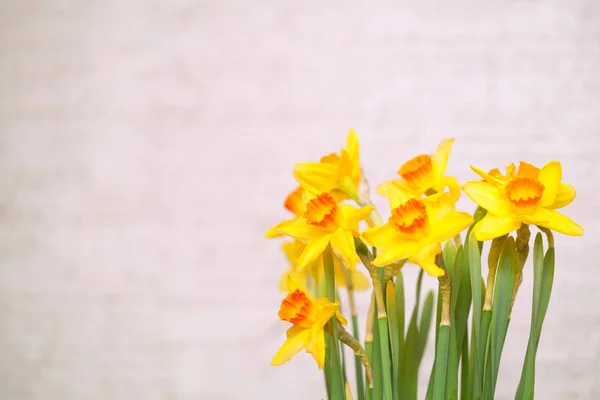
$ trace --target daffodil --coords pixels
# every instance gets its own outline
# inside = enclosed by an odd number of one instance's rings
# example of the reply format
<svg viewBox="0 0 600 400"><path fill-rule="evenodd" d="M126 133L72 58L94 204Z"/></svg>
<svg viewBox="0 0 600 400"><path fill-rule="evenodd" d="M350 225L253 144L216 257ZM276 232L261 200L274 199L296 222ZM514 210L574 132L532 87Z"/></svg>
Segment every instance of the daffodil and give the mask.
<svg viewBox="0 0 600 400"><path fill-rule="evenodd" d="M282 248L290 264L290 268L284 273L280 281L279 287L282 292L287 291L287 281L288 277L292 277L303 289L307 290L307 284L309 276L315 280L325 280L323 259L322 255L318 256L316 260L302 271L298 272L296 268L299 259L306 246L305 244L297 240L283 243ZM360 272L356 271L349 271L352 285L355 291L363 291L368 289L370 285L367 277ZM347 287L348 283L346 277L345 267L334 257L335 284L339 287Z"/></svg>
<svg viewBox="0 0 600 400"><path fill-rule="evenodd" d="M576 192L574 187L561 182L562 174L562 165L556 161L551 161L540 169L530 164L522 162L515 174L513 166L508 166L506 176L495 170L486 173L475 167L471 168L485 180L468 182L462 187L466 194L475 202L488 211L486 216L472 228L476 238L481 241L496 238L518 229L522 223L536 225L569 235L578 236L583 234L583 228L573 221L556 210L567 205L573 201Z"/></svg>
<svg viewBox="0 0 600 400"><path fill-rule="evenodd" d="M324 369L325 353L325 346L324 327L335 314L338 320L345 325L348 321L339 313L339 303L333 303L325 298L315 300L295 282L291 277L287 281L289 293L282 302L278 314L281 320L294 324L286 332L287 339L277 352L271 363L273 365L280 365L286 362L303 349L308 353L312 355L320 369Z"/></svg>
<svg viewBox="0 0 600 400"><path fill-rule="evenodd" d="M441 192L447 187L453 199L456 200L460 195L460 186L457 180L453 177L444 175L446 170L449 156L454 139L446 139L440 143L433 155L423 154L417 156L406 162L399 168L398 173L401 177L395 180L389 181L382 184L377 188L378 193L384 196L386 195L388 186L393 185L405 186L419 194L429 194Z"/></svg>
<svg viewBox="0 0 600 400"><path fill-rule="evenodd" d="M521 161L517 170L513 162L506 167L506 174L504 174L497 168L495 168L486 173L480 169L474 166L470 167L486 181L497 186L499 186L511 179L519 177L528 177L537 180L541 169L529 163ZM560 182L552 208L556 209L564 207L571 203L574 199L576 195L576 190L574 186L566 183Z"/></svg>
<svg viewBox="0 0 600 400"><path fill-rule="evenodd" d="M319 257L330 244L334 253L348 269L354 270L358 257L355 250L354 237L358 235L358 226L360 221L366 219L373 210L372 206L358 208L345 204L337 204L332 195L326 192L317 194L313 188L304 191L306 211L302 217L284 221L270 229L265 236L270 237L280 234L288 235L298 240L306 245L299 258L296 267L296 271L302 271Z"/></svg>
<svg viewBox="0 0 600 400"><path fill-rule="evenodd" d="M308 186L316 189L321 192L328 192L335 198L339 200L347 198L357 199L357 190L360 182L361 172L359 154L359 143L355 130L349 130L345 149L341 149L339 154L333 153L322 157L319 162L303 162L297 163L294 167L293 174L296 180L303 186Z"/></svg>
<svg viewBox="0 0 600 400"><path fill-rule="evenodd" d="M367 229L362 235L367 242L379 250L378 255L372 263L377 266L384 266L405 259L419 265L429 274L433 276L443 276L445 271L435 264L435 256L441 252L441 243L452 238L470 225L473 221L472 216L466 213L456 211L454 201L448 193L440 193L423 198L418 194L400 186L390 185L387 192L391 210L391 215L388 222L380 226Z"/></svg>

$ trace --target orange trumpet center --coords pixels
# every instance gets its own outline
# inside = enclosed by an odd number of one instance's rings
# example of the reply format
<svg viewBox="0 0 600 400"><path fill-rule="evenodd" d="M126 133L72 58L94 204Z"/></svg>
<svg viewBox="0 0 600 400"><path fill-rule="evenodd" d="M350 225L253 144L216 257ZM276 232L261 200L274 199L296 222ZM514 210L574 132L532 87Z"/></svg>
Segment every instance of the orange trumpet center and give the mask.
<svg viewBox="0 0 600 400"><path fill-rule="evenodd" d="M308 328L313 325L314 321L313 314L313 303L302 290L296 289L295 291L288 294L282 302L278 314L281 320L291 322L292 324Z"/></svg>
<svg viewBox="0 0 600 400"><path fill-rule="evenodd" d="M410 235L421 235L426 233L428 226L428 217L424 203L420 199L412 198L405 203L393 209L390 219L391 224L398 230L403 233Z"/></svg>
<svg viewBox="0 0 600 400"><path fill-rule="evenodd" d="M518 213L523 214L532 214L535 210L543 194L545 188L538 179L526 177L517 177L508 182L506 186L506 193L507 197L513 205Z"/></svg>
<svg viewBox="0 0 600 400"><path fill-rule="evenodd" d="M299 186L287 196L284 203L284 207L293 213L297 216L301 216L304 212L305 208L302 196L302 188Z"/></svg>
<svg viewBox="0 0 600 400"><path fill-rule="evenodd" d="M323 228L332 231L336 230L341 224L342 220L341 210L333 198L328 193L322 193L317 197L309 201L306 205L306 211L304 215L309 224Z"/></svg>
<svg viewBox="0 0 600 400"><path fill-rule="evenodd" d="M415 189L419 189L424 192L425 191L433 186L434 176L434 172L432 160L430 156L425 154L417 156L403 164L398 171L399 175L405 180L409 187Z"/></svg>

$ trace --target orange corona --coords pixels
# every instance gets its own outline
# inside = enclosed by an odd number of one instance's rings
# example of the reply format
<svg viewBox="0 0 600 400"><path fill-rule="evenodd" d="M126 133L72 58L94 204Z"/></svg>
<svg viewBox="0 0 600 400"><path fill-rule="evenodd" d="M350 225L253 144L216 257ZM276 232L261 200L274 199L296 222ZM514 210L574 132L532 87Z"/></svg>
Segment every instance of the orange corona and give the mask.
<svg viewBox="0 0 600 400"><path fill-rule="evenodd" d="M278 314L281 320L287 321L293 324L307 328L314 324L313 311L313 303L302 290L296 289L295 291L288 294L282 302Z"/></svg>
<svg viewBox="0 0 600 400"><path fill-rule="evenodd" d="M342 217L339 207L333 198L328 193L323 193L311 200L306 205L306 211L304 215L309 224L323 228L329 231L333 231L340 226Z"/></svg>
<svg viewBox="0 0 600 400"><path fill-rule="evenodd" d="M422 201L416 198L411 198L405 203L393 209L390 221L396 229L405 234L414 235L425 231L427 226L428 219L425 205Z"/></svg>
<svg viewBox="0 0 600 400"><path fill-rule="evenodd" d="M506 186L506 196L514 207L517 212L521 214L532 214L536 209L538 203L542 197L545 188L541 182L537 179L525 177L517 177L508 182Z"/></svg>
<svg viewBox="0 0 600 400"><path fill-rule="evenodd" d="M421 155L417 156L403 164L398 171L399 175L412 187L423 187L431 185L434 178L434 171L431 157L425 153Z"/></svg>

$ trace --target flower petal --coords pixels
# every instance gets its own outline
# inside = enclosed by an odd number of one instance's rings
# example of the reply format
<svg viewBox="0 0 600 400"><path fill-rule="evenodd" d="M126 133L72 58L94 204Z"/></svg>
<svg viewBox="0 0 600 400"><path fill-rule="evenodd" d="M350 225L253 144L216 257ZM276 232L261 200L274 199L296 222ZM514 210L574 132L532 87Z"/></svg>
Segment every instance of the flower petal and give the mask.
<svg viewBox="0 0 600 400"><path fill-rule="evenodd" d="M496 215L505 215L510 214L511 210L510 203L508 199L502 195L499 188L487 182L473 181L463 184L463 190L475 203L484 208L489 212Z"/></svg>
<svg viewBox="0 0 600 400"><path fill-rule="evenodd" d="M539 172L538 178L544 186L544 191L538 205L541 207L548 207L554 203L558 192L560 183L562 176L562 168L560 163L556 161L553 161L546 164ZM519 170L521 170L520 166Z"/></svg>
<svg viewBox="0 0 600 400"><path fill-rule="evenodd" d="M286 334L287 338L276 354L271 362L271 366L280 365L288 361L301 350L307 346L311 335L310 329L307 329L300 326L293 326L287 330Z"/></svg>
<svg viewBox="0 0 600 400"><path fill-rule="evenodd" d="M324 331L322 327L314 326L311 330L310 340L308 342L306 348L307 353L311 354L317 363L320 370L324 368L325 356L325 340Z"/></svg>
<svg viewBox="0 0 600 400"><path fill-rule="evenodd" d="M324 229L308 224L305 218L298 218L296 219L284 221L272 228L266 233L268 235L273 232L290 236L305 243L311 240L312 238L324 235L328 233Z"/></svg>
<svg viewBox="0 0 600 400"><path fill-rule="evenodd" d="M557 211L552 209L545 209L543 208L536 210L535 214L523 216L524 222L537 225L565 234L573 236L578 236L582 235L584 231L581 226L569 218Z"/></svg>
<svg viewBox="0 0 600 400"><path fill-rule="evenodd" d="M295 164L293 171L294 178L303 186L309 186L314 188L320 192L327 192L337 188L337 165L317 162L301 162Z"/></svg>
<svg viewBox="0 0 600 400"><path fill-rule="evenodd" d="M353 271L355 272L351 272L351 279L353 280L354 290L357 291L364 291L369 289L370 287L370 279L368 278L362 273L358 271Z"/></svg>
<svg viewBox="0 0 600 400"><path fill-rule="evenodd" d="M440 181L439 185L434 188L437 192L442 192L445 187L447 187L449 191L449 195L454 202L458 200L460 196L460 185L457 179L451 176L444 176Z"/></svg>
<svg viewBox="0 0 600 400"><path fill-rule="evenodd" d="M487 182L496 186L502 185L503 181L503 180L497 176L493 176L491 173L487 173L481 169L475 166L471 165L470 168Z"/></svg>
<svg viewBox="0 0 600 400"><path fill-rule="evenodd" d="M396 181L389 181L387 188L387 196L390 204L390 208L393 209L397 207L402 204L406 203L409 199L414 198L421 198L420 193L419 193L404 186Z"/></svg>
<svg viewBox="0 0 600 400"><path fill-rule="evenodd" d="M462 212L454 212L447 215L440 220L433 227L431 235L431 242L444 242L451 239L470 226L473 222L473 218L470 214Z"/></svg>
<svg viewBox="0 0 600 400"><path fill-rule="evenodd" d="M406 236L400 232L396 229L388 222L383 225L370 228L365 230L361 235L368 244L372 246L385 248L394 246L392 245L400 240L406 239Z"/></svg>
<svg viewBox="0 0 600 400"><path fill-rule="evenodd" d="M432 159L436 173L436 176L442 176L446 170L449 156L454 139L450 138L442 141L438 146L434 154L433 155Z"/></svg>
<svg viewBox="0 0 600 400"><path fill-rule="evenodd" d="M357 135L355 130L351 129L348 134L346 142L346 147L345 152L347 153L352 164L352 171L350 176L353 182L358 185L360 179L361 171L360 166L359 147L359 143Z"/></svg>
<svg viewBox="0 0 600 400"><path fill-rule="evenodd" d="M475 225L472 231L478 241L490 240L504 235L516 230L521 226L521 220L507 216L496 216L489 213Z"/></svg>
<svg viewBox="0 0 600 400"><path fill-rule="evenodd" d="M339 208L340 208L344 217L343 228L353 231L358 231L358 226L359 222L368 219L370 214L374 210L374 206L367 206L359 208L354 207L347 204L339 204Z"/></svg>
<svg viewBox="0 0 600 400"><path fill-rule="evenodd" d="M291 267L291 268L284 272L280 280L279 285L279 290L284 293L292 292L298 288L304 292L307 292L307 276L305 272L296 272L295 267ZM306 293L311 301L310 295Z"/></svg>
<svg viewBox="0 0 600 400"><path fill-rule="evenodd" d="M564 207L571 203L574 199L576 195L576 190L574 186L569 184L560 183L555 201L550 207L554 209Z"/></svg>
<svg viewBox="0 0 600 400"><path fill-rule="evenodd" d="M332 318L334 314L339 311L339 303L335 302L335 303L330 302L327 298L322 298L317 300L314 304L317 310L317 314L315 324L322 327Z"/></svg>
<svg viewBox="0 0 600 400"><path fill-rule="evenodd" d="M372 264L376 266L384 266L410 257L419 249L419 245L417 241L402 240L398 241L392 246L388 248L384 248L373 261Z"/></svg>
<svg viewBox="0 0 600 400"><path fill-rule="evenodd" d="M335 255L338 257L345 267L353 271L355 270L358 259L355 248L354 239L352 232L343 229L339 229L331 236L331 246Z"/></svg>
<svg viewBox="0 0 600 400"><path fill-rule="evenodd" d="M430 245L423 248L409 258L409 261L413 262L421 267L431 276L437 277L442 276L445 274L443 269L436 265L435 260L436 255L442 251L440 243L435 243Z"/></svg>
<svg viewBox="0 0 600 400"><path fill-rule="evenodd" d="M332 237L331 233L326 235L319 237L311 239L302 253L298 261L296 268L297 271L300 272L308 265L314 261L317 257L323 253L330 241Z"/></svg>

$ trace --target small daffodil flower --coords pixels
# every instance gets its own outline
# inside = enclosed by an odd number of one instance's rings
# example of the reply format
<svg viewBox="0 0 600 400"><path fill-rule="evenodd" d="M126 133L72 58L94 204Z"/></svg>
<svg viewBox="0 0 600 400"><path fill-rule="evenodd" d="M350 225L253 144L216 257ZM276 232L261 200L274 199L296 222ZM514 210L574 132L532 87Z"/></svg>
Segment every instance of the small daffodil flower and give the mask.
<svg viewBox="0 0 600 400"><path fill-rule="evenodd" d="M333 153L322 157L320 162L300 162L295 165L293 171L293 175L298 182L303 186L308 186L314 188L320 192L329 192L331 196L339 200L349 198L356 200L358 187L360 182L361 172L359 154L359 143L355 130L350 130L346 142L346 148L341 150L339 154Z"/></svg>
<svg viewBox="0 0 600 400"><path fill-rule="evenodd" d="M441 243L452 238L470 225L473 220L472 216L466 213L456 211L453 199L446 193L441 193L423 198L417 193L397 185L390 185L387 192L392 214L384 225L367 229L362 235L367 242L379 250L378 255L372 263L377 266L384 266L405 259L419 265L431 276L443 276L445 271L435 264L435 256L441 252Z"/></svg>
<svg viewBox="0 0 600 400"><path fill-rule="evenodd" d="M507 174L503 175L496 170L486 173L475 167L471 168L485 180L468 182L462 187L466 194L476 203L488 211L485 217L473 227L473 232L478 241L490 240L504 235L519 228L522 223L536 225L569 235L578 236L583 234L583 228L573 221L556 210L567 205L573 201L576 193L574 186L562 183L562 165L555 160L544 165L541 169L527 163L521 163L517 172L514 172L514 167L507 168Z"/></svg>
<svg viewBox="0 0 600 400"><path fill-rule="evenodd" d="M280 281L279 287L282 292L287 292L287 281L288 277L292 277L302 288L308 291L307 286L308 278L311 277L316 281L325 279L324 270L323 256L321 255L310 265L299 273L296 269L298 261L306 246L305 244L297 240L292 241L283 243L282 248L290 264L290 268L284 273ZM355 291L362 291L367 290L370 286L370 281L365 275L358 271L345 271L345 267L340 263L336 256L333 259L334 264L335 282L337 287L348 287L346 272L350 272L351 284Z"/></svg>
<svg viewBox="0 0 600 400"><path fill-rule="evenodd" d="M278 314L281 320L290 322L294 325L286 331L286 340L280 348L273 359L270 365L280 365L286 362L303 349L308 353L312 355L320 369L324 369L325 355L325 336L324 327L335 314L338 321L345 325L348 321L339 313L339 303L333 303L325 298L315 300L295 282L292 278L288 278L287 282L289 293L282 302Z"/></svg>
<svg viewBox="0 0 600 400"><path fill-rule="evenodd" d="M314 189L304 191L306 211L303 216L295 219L284 221L267 231L267 237L272 237L282 233L294 238L307 245L298 259L296 270L301 271L317 259L330 244L334 253L344 264L347 268L354 270L358 259L354 243L354 236L358 236L358 226L360 221L367 219L373 208L372 206L358 208L345 204L338 204L330 194L325 192L317 194Z"/></svg>
<svg viewBox="0 0 600 400"><path fill-rule="evenodd" d="M417 156L406 162L399 168L398 173L401 177L395 180L389 181L382 184L377 188L378 194L386 196L388 185L393 184L404 186L420 194L429 194L442 192L447 187L453 199L456 200L460 197L460 186L457 180L453 177L444 175L446 170L449 156L454 139L446 139L440 143L433 155L423 154Z"/></svg>

